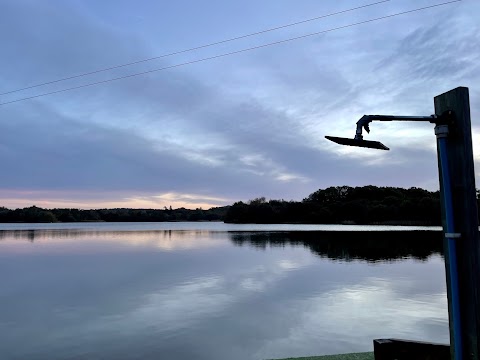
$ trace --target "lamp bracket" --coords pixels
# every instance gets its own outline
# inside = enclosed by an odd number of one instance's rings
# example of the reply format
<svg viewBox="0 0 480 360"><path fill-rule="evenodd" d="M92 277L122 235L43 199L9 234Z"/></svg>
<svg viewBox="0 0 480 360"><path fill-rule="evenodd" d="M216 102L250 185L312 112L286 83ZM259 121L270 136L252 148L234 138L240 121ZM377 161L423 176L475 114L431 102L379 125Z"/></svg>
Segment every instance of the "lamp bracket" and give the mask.
<svg viewBox="0 0 480 360"><path fill-rule="evenodd" d="M365 129L366 133L370 133L369 123L373 121L427 121L434 124L439 125L449 125L453 124L455 116L453 110L448 110L440 115L420 116L406 116L384 115L364 115L357 123L355 138L357 140L363 140L362 129Z"/></svg>

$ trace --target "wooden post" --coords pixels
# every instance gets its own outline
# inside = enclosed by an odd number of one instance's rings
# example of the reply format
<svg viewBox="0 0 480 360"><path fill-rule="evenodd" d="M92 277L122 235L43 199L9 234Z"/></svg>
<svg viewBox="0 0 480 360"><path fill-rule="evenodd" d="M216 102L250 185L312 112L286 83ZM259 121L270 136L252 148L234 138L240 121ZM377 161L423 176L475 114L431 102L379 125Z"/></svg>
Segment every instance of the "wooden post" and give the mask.
<svg viewBox="0 0 480 360"><path fill-rule="evenodd" d="M452 110L454 114L453 124L449 124L448 145L448 159L451 184L455 232L461 234L460 238L456 240L456 247L458 270L459 296L463 357L465 359L480 360L480 266L480 249L474 167L471 131L471 124L468 87L459 87L434 98L435 110L435 115L442 115L445 111ZM450 278L456 274L449 274L448 259L448 254L445 253L447 277L447 287L449 295L451 289ZM449 296L449 309L452 359L453 357L452 321L451 300ZM445 192L440 180L440 190L443 208ZM445 209L442 208L442 220L445 230Z"/></svg>

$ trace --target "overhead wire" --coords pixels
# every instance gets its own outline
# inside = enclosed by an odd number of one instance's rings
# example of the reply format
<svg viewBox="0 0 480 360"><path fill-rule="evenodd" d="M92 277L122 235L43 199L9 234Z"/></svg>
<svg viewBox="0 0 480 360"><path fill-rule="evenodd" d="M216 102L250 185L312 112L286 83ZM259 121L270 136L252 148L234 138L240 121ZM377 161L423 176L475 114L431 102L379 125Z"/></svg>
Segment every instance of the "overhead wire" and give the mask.
<svg viewBox="0 0 480 360"><path fill-rule="evenodd" d="M202 62L258 49L280 44L318 35L343 29L377 21L398 16L420 11L442 6L462 1L463 0L453 0L451 1L445 2L392 14L359 22L349 24L317 32L282 40L230 52L208 57L172 65L164 67L136 73L109 79L63 89L22 98L10 101L0 103L0 106L32 99L73 90L89 87L110 82L129 78L165 70Z"/></svg>
<svg viewBox="0 0 480 360"><path fill-rule="evenodd" d="M376 2L336 12L311 18L304 20L259 31L215 42L181 50L157 56L122 64L112 66L92 71L70 76L25 87L16 89L1 93L0 95L5 95L30 89L51 84L95 74L107 71L129 66L173 56L206 48L246 38L255 36L274 31L314 21L342 14L381 4L392 0L382 0Z"/></svg>

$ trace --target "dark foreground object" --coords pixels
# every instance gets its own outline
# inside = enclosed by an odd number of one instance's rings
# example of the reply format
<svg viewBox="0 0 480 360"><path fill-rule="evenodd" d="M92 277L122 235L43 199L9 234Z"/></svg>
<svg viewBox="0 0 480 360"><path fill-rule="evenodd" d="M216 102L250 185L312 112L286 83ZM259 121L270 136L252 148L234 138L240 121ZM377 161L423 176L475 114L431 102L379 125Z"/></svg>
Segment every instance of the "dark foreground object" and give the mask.
<svg viewBox="0 0 480 360"><path fill-rule="evenodd" d="M395 339L376 339L373 341L374 345L374 356L375 360L421 360L450 360L450 346L448 345L405 340Z"/></svg>
<svg viewBox="0 0 480 360"><path fill-rule="evenodd" d="M354 139L337 137L329 136L324 136L329 140L342 145L355 146L360 147L377 149L384 150L391 150L383 144L377 141L360 140Z"/></svg>

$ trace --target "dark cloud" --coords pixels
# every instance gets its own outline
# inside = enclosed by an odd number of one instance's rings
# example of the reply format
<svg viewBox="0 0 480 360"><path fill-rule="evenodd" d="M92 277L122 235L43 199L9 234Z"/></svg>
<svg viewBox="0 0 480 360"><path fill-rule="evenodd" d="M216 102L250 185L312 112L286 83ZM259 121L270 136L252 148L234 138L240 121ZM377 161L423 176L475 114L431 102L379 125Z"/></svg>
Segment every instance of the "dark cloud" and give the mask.
<svg viewBox="0 0 480 360"><path fill-rule="evenodd" d="M0 22L2 29L0 36L2 44L2 82L0 90L10 90L17 87L28 86L36 83L95 70L100 67L108 66L140 58L146 51L146 45L134 34L115 29L89 15L82 7L75 3L67 4L61 1L53 1L46 3L22 0L20 1L4 1L0 6ZM74 85L78 82L61 83L61 87ZM51 89L43 87L42 91Z"/></svg>

